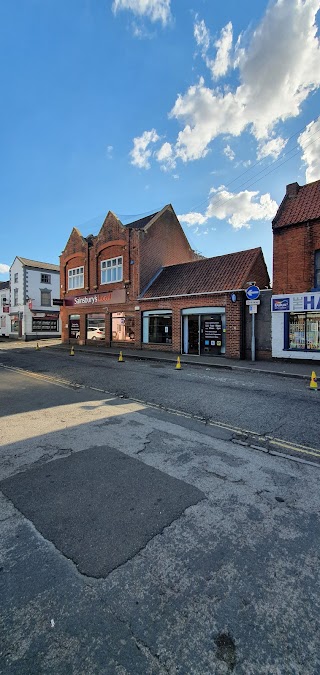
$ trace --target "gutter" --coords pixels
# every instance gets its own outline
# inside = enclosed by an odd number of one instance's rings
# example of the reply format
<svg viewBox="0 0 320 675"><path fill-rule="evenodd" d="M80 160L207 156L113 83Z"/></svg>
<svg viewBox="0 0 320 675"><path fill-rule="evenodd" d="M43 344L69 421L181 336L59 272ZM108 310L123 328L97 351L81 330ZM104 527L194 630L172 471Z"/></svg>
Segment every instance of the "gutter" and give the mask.
<svg viewBox="0 0 320 675"><path fill-rule="evenodd" d="M243 288L233 289L230 289L218 291L208 291L200 293L189 293L173 295L160 296L156 296L149 298L144 298L143 296L139 296L138 300L146 300L144 301L175 298L194 297L212 295L222 295L230 293L239 292L245 292Z"/></svg>

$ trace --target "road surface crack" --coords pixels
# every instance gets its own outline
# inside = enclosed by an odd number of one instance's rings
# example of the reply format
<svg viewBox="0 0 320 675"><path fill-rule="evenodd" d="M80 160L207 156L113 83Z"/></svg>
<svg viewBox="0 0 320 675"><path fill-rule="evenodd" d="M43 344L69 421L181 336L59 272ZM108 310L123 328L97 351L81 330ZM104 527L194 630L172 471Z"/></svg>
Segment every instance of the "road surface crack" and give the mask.
<svg viewBox="0 0 320 675"><path fill-rule="evenodd" d="M158 653L153 652L149 645L143 640L135 635L130 622L120 617L114 611L110 611L114 618L124 625L130 633L133 640L137 648L141 652L152 661L153 666L156 666L160 675L175 675L177 671L175 666L168 666L162 662Z"/></svg>

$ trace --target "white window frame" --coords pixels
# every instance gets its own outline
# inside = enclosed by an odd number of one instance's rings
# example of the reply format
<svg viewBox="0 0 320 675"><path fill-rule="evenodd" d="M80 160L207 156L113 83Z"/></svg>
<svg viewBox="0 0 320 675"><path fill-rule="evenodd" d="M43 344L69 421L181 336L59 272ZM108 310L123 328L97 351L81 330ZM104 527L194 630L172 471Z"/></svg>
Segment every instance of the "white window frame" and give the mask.
<svg viewBox="0 0 320 675"><path fill-rule="evenodd" d="M76 289L80 288L84 288L84 266L79 266L81 267L73 268L68 270L68 290Z"/></svg>
<svg viewBox="0 0 320 675"><path fill-rule="evenodd" d="M119 282L123 280L123 256L117 256L117 257L101 261L100 269L101 273L101 285Z"/></svg>
<svg viewBox="0 0 320 675"><path fill-rule="evenodd" d="M43 307L51 307L51 293L52 293L51 289L40 289L40 305ZM47 303L43 303L43 294L47 294L49 298L49 302Z"/></svg>

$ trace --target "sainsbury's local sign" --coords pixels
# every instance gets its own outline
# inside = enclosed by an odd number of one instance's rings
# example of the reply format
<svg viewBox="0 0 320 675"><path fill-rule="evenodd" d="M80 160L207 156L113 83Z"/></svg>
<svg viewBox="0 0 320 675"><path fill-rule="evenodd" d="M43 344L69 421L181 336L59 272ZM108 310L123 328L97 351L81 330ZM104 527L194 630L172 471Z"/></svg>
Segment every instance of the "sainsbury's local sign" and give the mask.
<svg viewBox="0 0 320 675"><path fill-rule="evenodd" d="M121 304L125 302L126 298L126 293L125 289L119 289L105 293L88 294L76 296L72 296L66 297L64 302L65 306L73 306L77 307L86 306L93 306L105 304Z"/></svg>
<svg viewBox="0 0 320 675"><path fill-rule="evenodd" d="M272 296L271 303L272 311L275 312L295 312L294 313L310 311L320 311L320 292L311 292L304 294L293 294Z"/></svg>

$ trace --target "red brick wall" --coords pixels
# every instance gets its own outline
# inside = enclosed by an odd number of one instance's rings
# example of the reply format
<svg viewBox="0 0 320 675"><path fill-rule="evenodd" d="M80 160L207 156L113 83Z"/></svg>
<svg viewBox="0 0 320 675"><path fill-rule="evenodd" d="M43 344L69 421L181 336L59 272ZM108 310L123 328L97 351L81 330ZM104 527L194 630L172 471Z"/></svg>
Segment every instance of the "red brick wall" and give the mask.
<svg viewBox="0 0 320 675"><path fill-rule="evenodd" d="M109 212L98 235L88 241L80 235L78 231L74 229L60 258L61 298L116 290L126 288L126 303L118 306L111 305L108 308L110 312L134 311L135 300L137 296L139 267L138 263L139 245L137 233L124 228L113 213ZM123 277L122 281L106 284L101 284L101 261L106 259L123 256ZM92 313L92 307L84 306L75 308L61 307L62 329L62 340L69 340L67 324L69 314L80 314L80 330L81 336L85 336L85 318L87 313ZM71 290L68 289L68 269L84 265L84 288ZM106 314L106 344L110 343L110 314ZM105 309L96 305L94 311L98 313Z"/></svg>
<svg viewBox="0 0 320 675"><path fill-rule="evenodd" d="M243 312L244 294L237 293L238 297L237 302L233 303L228 294L195 296L193 297L172 299L172 301L144 301L140 302L141 311L161 309L172 309L172 345L167 345L143 344L143 349L158 349L180 353L181 349L181 310L193 307L197 308L202 306L219 307L226 307L226 352L225 356L229 358L241 358L244 346L243 341Z"/></svg>
<svg viewBox="0 0 320 675"><path fill-rule="evenodd" d="M161 267L196 260L197 258L189 243L177 218L172 210L168 208L145 233L140 232L140 292L143 290L156 273Z"/></svg>
<svg viewBox="0 0 320 675"><path fill-rule="evenodd" d="M259 287L261 289L270 288L270 280L267 268L262 251L261 252L253 264L251 272L248 275L248 282L254 281Z"/></svg>
<svg viewBox="0 0 320 675"><path fill-rule="evenodd" d="M310 291L314 285L314 254L315 250L320 249L320 220L307 223L285 227L273 230L273 290L274 294L292 293L301 293Z"/></svg>

